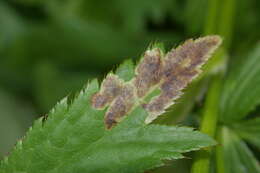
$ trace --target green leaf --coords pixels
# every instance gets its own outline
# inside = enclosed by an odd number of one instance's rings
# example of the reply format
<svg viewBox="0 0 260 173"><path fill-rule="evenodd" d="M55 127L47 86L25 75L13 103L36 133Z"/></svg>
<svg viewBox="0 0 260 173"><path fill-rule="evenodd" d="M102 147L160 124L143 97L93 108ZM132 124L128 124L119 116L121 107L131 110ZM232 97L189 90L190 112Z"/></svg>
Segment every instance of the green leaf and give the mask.
<svg viewBox="0 0 260 173"><path fill-rule="evenodd" d="M239 122L233 125L232 126L238 135L240 136L249 142L256 146L260 149L260 118L256 118L248 120Z"/></svg>
<svg viewBox="0 0 260 173"><path fill-rule="evenodd" d="M243 173L247 172L254 173L259 173L260 171L260 167L257 160L254 156L253 154L244 142L232 131L226 127L223 127L221 134L222 134L222 150L221 148L222 156L222 160L224 164L224 172L227 173L235 173L233 172L239 173Z"/></svg>
<svg viewBox="0 0 260 173"><path fill-rule="evenodd" d="M136 88L136 80L145 78L145 83L158 74L152 72L155 66L153 59L158 58L162 61L171 61L180 60L174 67L181 71L174 71L180 76L191 70L197 70L206 61L204 61L209 55L220 43L220 38L214 36L210 36L193 41L190 40L182 46L171 51L167 58L161 59L160 49L154 48L146 52L139 65L134 69L131 61L125 62L116 72L116 74L109 74L99 87L97 80L90 82L75 98L71 103L68 103L67 98L58 103L49 113L48 118L44 117L37 120L27 133L25 138L17 143L15 149L11 152L10 156L1 161L0 168L0 172L11 173L15 172L32 173L61 173L83 172L92 173L101 173L105 172L110 173L121 172L128 173L141 172L164 164L163 160L178 159L185 157L181 153L192 151L211 146L216 144L214 140L208 136L190 128L159 125L152 125L146 122L146 118L150 116L150 112L142 105L146 97L141 96L137 96L137 90L144 86L139 84L140 88ZM114 100L110 100L105 103L107 107L101 108L99 102L98 96L109 94L110 99L117 93ZM126 107L133 97L128 97L124 101L124 96L132 95L129 91L133 86L135 89L134 104L129 111ZM164 91L159 84L149 85L152 83L146 83L146 91L157 89ZM192 56L184 56L181 52L190 48L194 51ZM192 68L185 69L184 67L189 67L189 61L193 65ZM112 119L117 123L108 126ZM166 80L164 76L161 76L162 84ZM143 70L149 70L149 75L145 74ZM187 81L195 76L189 75ZM119 98L121 103L115 104ZM119 109L120 120L117 119ZM126 82L130 77L133 77L130 81ZM160 70L165 70L163 65ZM190 57L190 61L186 60ZM118 76L124 80L120 80ZM118 109L114 109L113 105ZM120 112L124 112L123 116Z"/></svg>
<svg viewBox="0 0 260 173"><path fill-rule="evenodd" d="M173 159L182 158L181 153L216 144L213 140L207 136L188 128L180 127L171 127L155 125L146 126L144 122L147 114L141 107L137 108L121 123L110 131L106 131L104 127L103 120L104 112L95 110L91 107L89 103L91 95L98 90L97 81L92 81L85 90L80 93L71 106L68 107L66 99L62 100L51 112L48 119L43 124L41 119L37 120L34 125L27 134L26 138L22 143L18 142L15 149L7 159L1 163L0 170L7 173L12 172L57 172L102 172L106 170L106 172L139 172L149 168L162 165L161 159Z"/></svg>
<svg viewBox="0 0 260 173"><path fill-rule="evenodd" d="M127 60L123 63L117 68L115 73L117 76L125 81L127 81L131 80L134 76L135 75L134 66L133 62L131 60Z"/></svg>
<svg viewBox="0 0 260 173"><path fill-rule="evenodd" d="M260 77L260 44L258 44L253 52L249 56L245 58L245 62L236 68L231 71L229 76L226 80L226 82L223 89L221 105L220 104L221 116L221 120L225 122L230 122L240 120L243 118L251 111L260 103L260 86L260 80L259 75Z"/></svg>

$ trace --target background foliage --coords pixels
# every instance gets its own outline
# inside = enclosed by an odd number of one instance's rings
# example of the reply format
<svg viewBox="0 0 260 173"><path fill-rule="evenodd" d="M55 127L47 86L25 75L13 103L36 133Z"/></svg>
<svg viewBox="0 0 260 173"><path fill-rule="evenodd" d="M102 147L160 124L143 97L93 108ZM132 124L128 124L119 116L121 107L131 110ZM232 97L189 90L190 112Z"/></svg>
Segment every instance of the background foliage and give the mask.
<svg viewBox="0 0 260 173"><path fill-rule="evenodd" d="M187 89L186 93L176 106L158 121L158 123L192 125L213 136L217 133L217 137L224 147L217 147L217 150L209 151L211 159L216 161L209 164L212 170L231 172L259 172L259 138L260 130L259 117L260 111L258 106L260 101L259 88L260 55L258 42L260 37L260 2L256 0L146 0L139 1L115 0L108 1L79 0L0 0L0 7L0 147L1 156L5 155L13 146L17 139L22 136L33 120L38 115L44 115L59 100L65 96L79 90L88 80L97 77L101 78L109 71L128 58L138 60L141 53L148 47L151 42L159 41L164 43L168 49L191 37L197 37L208 34L220 34L224 39L224 46L206 68L206 73L201 79ZM201 159L205 153L196 153L196 161L189 159L171 162L166 166L153 172L188 172L194 161L193 169L196 173L209 159ZM231 161L228 169L225 164L225 160ZM223 88L219 83L225 83Z"/></svg>

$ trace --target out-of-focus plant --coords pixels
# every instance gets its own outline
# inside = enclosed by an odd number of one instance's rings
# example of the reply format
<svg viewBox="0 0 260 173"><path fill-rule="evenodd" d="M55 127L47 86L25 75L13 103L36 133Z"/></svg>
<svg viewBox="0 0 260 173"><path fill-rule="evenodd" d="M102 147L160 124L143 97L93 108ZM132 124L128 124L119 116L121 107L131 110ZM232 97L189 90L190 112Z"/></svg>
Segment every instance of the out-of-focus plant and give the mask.
<svg viewBox="0 0 260 173"><path fill-rule="evenodd" d="M239 63L237 62L233 63L231 58L227 64L227 55L231 46L233 36L236 38L232 31L234 29L236 32L236 27L234 27L235 21L240 19L235 17L240 13L236 10L240 4L234 0L220 1L222 0L209 0L208 13L205 26L205 33L216 33L221 35L226 39L222 50L214 57L217 59L224 59L225 64L224 68L214 75L211 80L211 84L207 94L204 108L202 111L203 118L200 125L201 131L208 134L213 137L215 136L220 144L215 150L202 151L198 152L192 168L192 173L207 173L214 168L216 172L220 173L245 172L260 172L260 167L257 159L251 150L247 145L246 141L260 149L258 141L251 138L258 139L259 127L260 126L258 118L250 118L249 114L260 104L260 93L259 88L260 82L260 60L259 43L257 44L255 49L251 49L249 55L243 55L244 60ZM251 127L245 127L250 124L251 124ZM242 128L241 123L245 126ZM248 116L248 120L244 119Z"/></svg>
<svg viewBox="0 0 260 173"><path fill-rule="evenodd" d="M185 90L185 94L177 101L176 105L168 110L165 115L157 119L155 123L171 125L175 124L200 126L201 131L217 139L220 144L215 148L205 152L203 151L195 152L196 160L184 159L167 163L165 167L154 170L153 172L188 172L193 161L193 172L208 172L216 169L220 172L247 172L258 171L259 141L258 119L259 115L258 103L258 79L259 59L257 58L260 22L260 1L256 0L160 0L127 1L123 0L100 1L88 0L68 0L64 1L54 0L39 1L33 0L2 0L0 4L0 79L1 91L12 99L18 98L20 104L6 103L0 105L3 109L0 113L3 132L0 137L2 146L8 145L6 129L13 127L12 136L20 136L25 129L24 120L34 109L41 114L51 108L58 100L66 95L79 89L87 79L95 77L102 78L102 75L126 58L137 59L136 55L144 51L150 42L159 41L166 43L166 49L173 43L177 43L189 37L198 37L202 35L213 34L221 35L224 40L221 48L204 69L204 73ZM23 105L29 105L28 111L22 111L17 118L9 118L18 116L13 110L20 110ZM5 100L5 96L1 96L0 100ZM239 94L233 94L237 90ZM14 108L9 110L9 106ZM232 164L224 165L231 162Z"/></svg>
<svg viewBox="0 0 260 173"><path fill-rule="evenodd" d="M131 173L140 172L165 164L160 160L167 159L167 160L184 158L182 153L192 151L211 146L216 144L214 140L206 135L188 128L182 127L149 124L166 110L182 94L182 90L201 72L200 68L207 60L220 44L222 40L217 36L210 36L188 41L164 55L163 50L158 47L148 49L135 69L132 62L128 61L120 67L115 73L108 74L99 88L97 80L94 80L88 84L84 90L79 93L70 104L66 97L50 111L49 115L37 120L24 138L25 139L19 140L11 154L0 163L0 171L5 173L22 172L30 173L37 172L58 172L86 172L90 173L105 172L127 172Z"/></svg>

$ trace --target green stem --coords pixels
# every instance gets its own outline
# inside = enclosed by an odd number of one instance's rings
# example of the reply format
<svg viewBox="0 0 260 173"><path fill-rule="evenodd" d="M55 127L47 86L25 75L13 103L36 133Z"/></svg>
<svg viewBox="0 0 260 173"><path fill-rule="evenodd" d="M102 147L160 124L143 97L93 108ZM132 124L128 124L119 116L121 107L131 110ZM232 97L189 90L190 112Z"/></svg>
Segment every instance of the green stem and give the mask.
<svg viewBox="0 0 260 173"><path fill-rule="evenodd" d="M219 75L217 75L212 78L213 81L211 83L206 100L206 102L204 110L203 117L201 125L201 131L207 134L212 137L216 136L215 135L216 123L217 121L218 109L216 109L216 105L218 105L219 101L220 90L221 86L221 76Z"/></svg>
<svg viewBox="0 0 260 173"><path fill-rule="evenodd" d="M232 32L234 24L233 25L234 20L236 4L236 0L209 0L208 3L208 9L205 22L204 33L205 35L212 34L217 34L221 35L224 39L224 46L226 49L230 46L232 38Z"/></svg>
<svg viewBox="0 0 260 173"><path fill-rule="evenodd" d="M232 34L233 24L233 20L235 12L235 8L236 0L209 0L208 5L208 9L204 33L207 34L217 34L221 35L224 39L224 43L222 47L222 51L218 51L218 53L212 59L216 61L212 61L213 65L209 66L211 70L214 65L217 65L218 61L222 62L226 62L225 59L223 60L226 50L230 47ZM218 109L220 93L221 82L222 74L218 74L218 75L214 77L209 89L206 99L206 103L203 114L203 119L201 125L201 131L213 137L214 137L217 126ZM209 149L205 151L200 151L196 153L195 160L192 167L192 173L210 173L210 168L211 150ZM219 173L223 170L221 162L217 161L217 169ZM217 151L217 160L221 159L220 151Z"/></svg>
<svg viewBox="0 0 260 173"><path fill-rule="evenodd" d="M207 36L209 34L216 33L217 31L217 27L216 27L217 25L216 20L217 22L217 17L219 6L219 0L209 0L208 3L208 7L207 12L205 25L204 32Z"/></svg>
<svg viewBox="0 0 260 173"><path fill-rule="evenodd" d="M225 172L224 161L224 150L222 146L223 146L223 135L224 127L218 127L218 130L216 135L217 141L218 141L220 145L216 147L216 172L219 173L223 173Z"/></svg>
<svg viewBox="0 0 260 173"><path fill-rule="evenodd" d="M218 29L217 34L221 35L224 39L224 43L223 43L225 48L227 49L230 47L232 39L232 32L234 24L233 25L234 20L236 3L236 0L221 0L221 10L219 14L219 18L222 20L219 20Z"/></svg>
<svg viewBox="0 0 260 173"><path fill-rule="evenodd" d="M206 102L203 114L203 117L201 125L201 130L202 132L207 134L212 137L214 137L216 129L218 113L218 109L216 109L216 105L218 105L221 85L221 75L217 75L212 78L213 81L211 82L207 97L206 98ZM204 151L199 151L196 153L195 160L192 167L192 172L195 173L208 173L209 171L210 159L211 155L211 151L212 150L208 149Z"/></svg>

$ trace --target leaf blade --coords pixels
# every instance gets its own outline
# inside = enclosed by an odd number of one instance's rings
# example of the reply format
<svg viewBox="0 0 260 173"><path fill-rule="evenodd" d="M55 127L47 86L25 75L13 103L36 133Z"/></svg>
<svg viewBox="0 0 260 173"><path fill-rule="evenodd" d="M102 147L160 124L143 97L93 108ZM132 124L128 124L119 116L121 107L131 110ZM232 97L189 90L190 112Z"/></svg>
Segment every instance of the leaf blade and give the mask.
<svg viewBox="0 0 260 173"><path fill-rule="evenodd" d="M260 171L260 167L257 160L254 156L253 154L244 142L232 131L226 127L223 127L222 132L222 139L223 149L222 149L224 164L225 172L227 173L231 173L236 172L238 173L251 172L259 173Z"/></svg>
<svg viewBox="0 0 260 173"><path fill-rule="evenodd" d="M222 97L222 101L220 107L221 115L220 117L222 121L227 122L237 121L242 119L260 103L260 88L255 86L260 86L260 67L259 69L260 63L260 44L258 44L255 49L248 57L242 66L230 72L230 75L226 81L223 90Z"/></svg>
<svg viewBox="0 0 260 173"><path fill-rule="evenodd" d="M246 140L260 149L260 118L255 118L253 119L248 120L240 122L239 122L233 125L232 126L238 135L242 138Z"/></svg>

